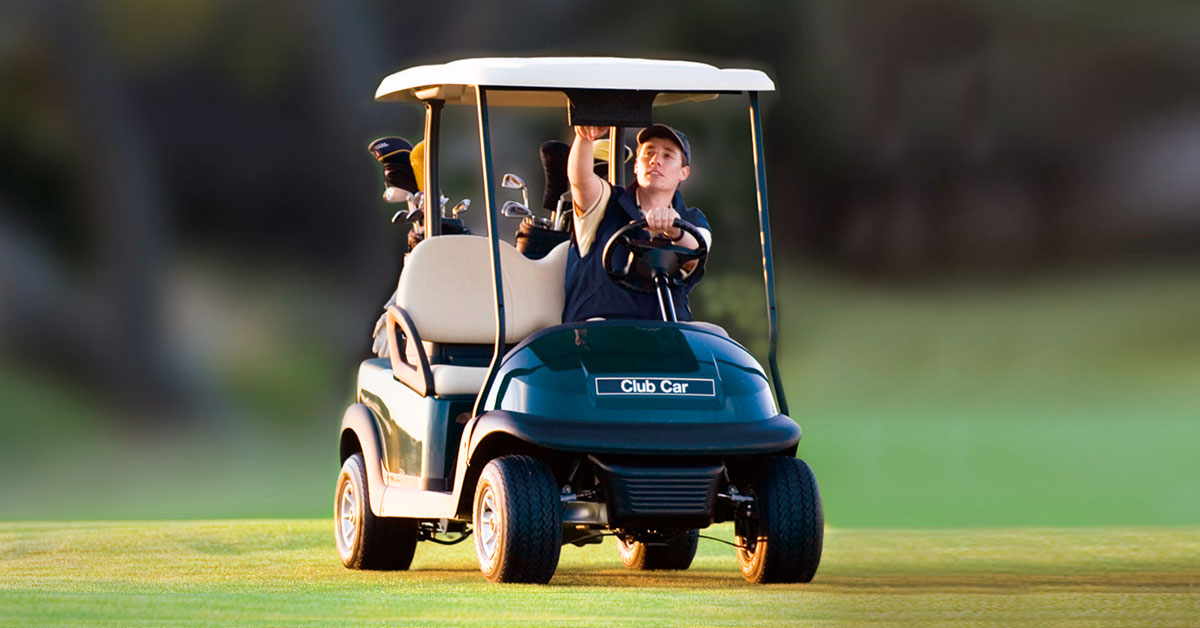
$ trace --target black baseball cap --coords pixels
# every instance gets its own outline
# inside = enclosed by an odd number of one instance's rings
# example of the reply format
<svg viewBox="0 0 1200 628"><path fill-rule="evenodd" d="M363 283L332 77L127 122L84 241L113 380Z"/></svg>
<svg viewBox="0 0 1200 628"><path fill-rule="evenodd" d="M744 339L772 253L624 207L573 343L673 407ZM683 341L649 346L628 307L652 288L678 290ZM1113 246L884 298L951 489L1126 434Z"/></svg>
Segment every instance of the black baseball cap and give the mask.
<svg viewBox="0 0 1200 628"><path fill-rule="evenodd" d="M652 138L661 138L668 139L676 143L681 149L684 159L684 165L690 165L690 145L685 135L681 132L669 126L661 124L654 124L639 131L636 138L639 145Z"/></svg>

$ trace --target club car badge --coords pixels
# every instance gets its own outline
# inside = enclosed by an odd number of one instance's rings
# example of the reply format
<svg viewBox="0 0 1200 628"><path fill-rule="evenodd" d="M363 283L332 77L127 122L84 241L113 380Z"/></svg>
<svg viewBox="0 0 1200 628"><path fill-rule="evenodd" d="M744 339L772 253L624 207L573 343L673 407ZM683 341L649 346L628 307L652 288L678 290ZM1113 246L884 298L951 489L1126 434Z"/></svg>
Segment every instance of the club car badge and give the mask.
<svg viewBox="0 0 1200 628"><path fill-rule="evenodd" d="M597 396L660 396L683 397L715 397L715 381L711 379L699 378L655 377L596 377L595 382Z"/></svg>

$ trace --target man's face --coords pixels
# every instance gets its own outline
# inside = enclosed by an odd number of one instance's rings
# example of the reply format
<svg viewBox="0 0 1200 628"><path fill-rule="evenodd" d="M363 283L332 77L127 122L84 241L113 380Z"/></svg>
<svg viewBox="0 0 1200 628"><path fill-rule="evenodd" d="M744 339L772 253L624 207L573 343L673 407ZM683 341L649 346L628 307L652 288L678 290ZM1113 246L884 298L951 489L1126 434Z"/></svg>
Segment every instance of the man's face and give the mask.
<svg viewBox="0 0 1200 628"><path fill-rule="evenodd" d="M674 191L682 181L687 180L691 168L683 163L683 155L679 146L669 139L654 137L639 145L635 165L635 172L638 185L643 188Z"/></svg>

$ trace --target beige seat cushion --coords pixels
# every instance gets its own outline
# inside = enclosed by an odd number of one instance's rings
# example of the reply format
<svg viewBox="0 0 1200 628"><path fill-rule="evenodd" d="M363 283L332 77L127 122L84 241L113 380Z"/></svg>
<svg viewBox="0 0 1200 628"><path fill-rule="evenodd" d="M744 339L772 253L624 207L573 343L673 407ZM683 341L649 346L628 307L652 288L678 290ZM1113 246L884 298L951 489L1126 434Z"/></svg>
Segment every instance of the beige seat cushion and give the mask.
<svg viewBox="0 0 1200 628"><path fill-rule="evenodd" d="M432 372L435 392L438 396L453 395L477 395L482 387L487 373L487 367L470 367L435 364L430 367Z"/></svg>
<svg viewBox="0 0 1200 628"><path fill-rule="evenodd" d="M489 243L486 237L467 235L445 235L423 240L406 259L395 300L411 317L422 340L437 343L493 344L495 340L495 312ZM499 241L506 316L506 343L515 343L539 329L560 324L564 298L564 277L567 243L559 245L541 260L530 260L506 242Z"/></svg>

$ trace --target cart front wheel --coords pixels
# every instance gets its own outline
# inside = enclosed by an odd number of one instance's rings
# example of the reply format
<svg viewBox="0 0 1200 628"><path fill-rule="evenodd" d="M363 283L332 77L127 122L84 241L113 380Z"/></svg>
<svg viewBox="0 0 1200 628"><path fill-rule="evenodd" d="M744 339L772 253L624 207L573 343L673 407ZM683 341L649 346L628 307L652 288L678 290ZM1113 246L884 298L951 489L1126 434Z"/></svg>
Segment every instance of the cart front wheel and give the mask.
<svg viewBox="0 0 1200 628"><path fill-rule="evenodd" d="M486 579L492 582L517 583L547 583L557 568L562 541L561 504L555 479L549 468L539 460L526 456L506 456L491 461L486 465L477 484L473 508L474 542L479 565Z"/></svg>
<svg viewBox="0 0 1200 628"><path fill-rule="evenodd" d="M810 582L816 573L822 553L824 524L820 492L812 469L802 460L786 457L773 457L764 465L754 485L755 502L752 510L735 518L738 560L745 580L754 583L781 583Z"/></svg>

